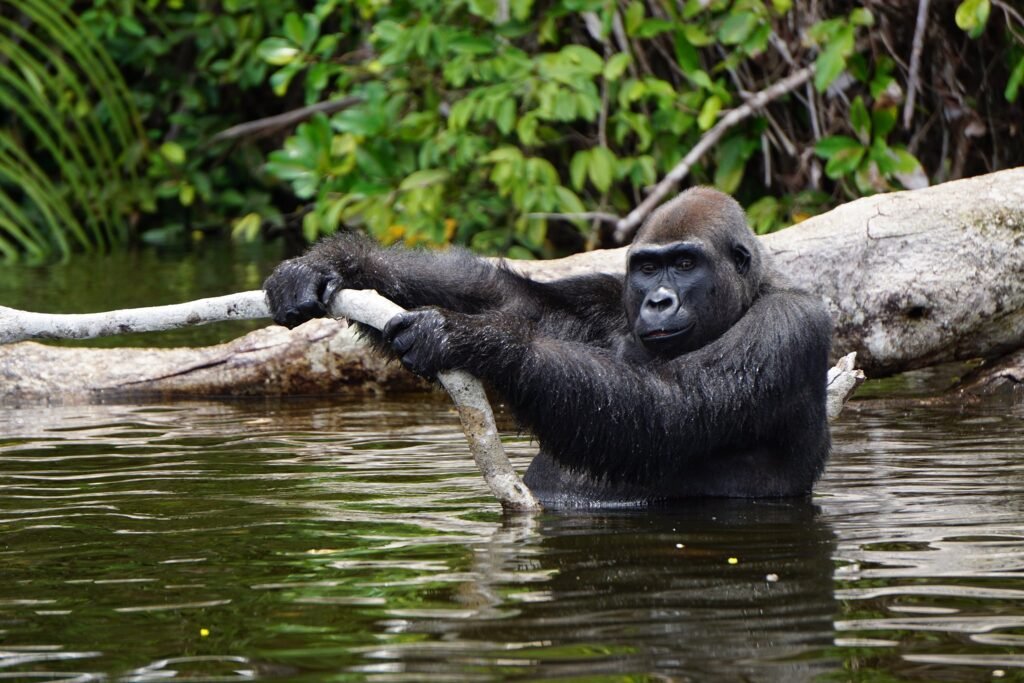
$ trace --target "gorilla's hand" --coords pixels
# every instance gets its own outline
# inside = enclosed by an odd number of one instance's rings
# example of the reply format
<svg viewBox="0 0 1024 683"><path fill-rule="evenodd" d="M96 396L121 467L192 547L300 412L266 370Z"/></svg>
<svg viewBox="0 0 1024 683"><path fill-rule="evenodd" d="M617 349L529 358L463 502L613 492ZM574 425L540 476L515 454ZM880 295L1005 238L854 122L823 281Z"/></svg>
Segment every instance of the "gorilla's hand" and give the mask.
<svg viewBox="0 0 1024 683"><path fill-rule="evenodd" d="M343 281L339 273L328 266L312 263L303 257L284 261L278 265L263 285L273 319L278 324L291 328L316 317L324 317L327 313L327 306L332 296L343 287Z"/></svg>
<svg viewBox="0 0 1024 683"><path fill-rule="evenodd" d="M453 368L453 342L458 324L451 319L465 317L458 314L433 308L429 308L397 314L391 318L382 331L384 340L390 346L406 368L418 375L430 379L436 378L437 372Z"/></svg>

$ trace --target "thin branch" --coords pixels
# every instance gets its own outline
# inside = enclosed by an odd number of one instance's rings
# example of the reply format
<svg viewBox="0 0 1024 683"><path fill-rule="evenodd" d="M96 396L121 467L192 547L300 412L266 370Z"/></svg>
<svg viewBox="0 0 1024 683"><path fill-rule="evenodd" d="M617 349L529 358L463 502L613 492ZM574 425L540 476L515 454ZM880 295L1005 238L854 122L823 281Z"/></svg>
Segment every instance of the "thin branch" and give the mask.
<svg viewBox="0 0 1024 683"><path fill-rule="evenodd" d="M992 4L1001 9L1006 14L1008 18L1011 17L1015 18L1017 22L1024 26L1024 17L1018 12L1001 0L993 0Z"/></svg>
<svg viewBox="0 0 1024 683"><path fill-rule="evenodd" d="M227 320L253 319L270 317L263 291L251 291L172 305L87 314L42 314L0 307L0 344L29 339L86 338L134 332L158 331ZM480 382L463 370L440 372L437 378L451 396L458 410L466 437L475 461L490 489L506 511L536 511L541 509L540 504L518 476L503 450L490 406ZM380 329L396 314L405 310L371 290L342 290L331 300L330 313L336 317L345 317Z"/></svg>
<svg viewBox="0 0 1024 683"><path fill-rule="evenodd" d="M799 87L810 80L814 73L814 65L804 68L750 97L746 103L729 111L709 130L674 168L659 182L645 199L625 217L617 221L614 238L619 243L624 243L631 237L642 222L688 174L692 166L723 137L728 130L754 114L756 110L773 100Z"/></svg>
<svg viewBox="0 0 1024 683"><path fill-rule="evenodd" d="M929 0L919 0L915 31L913 39L907 86L907 95L903 112L903 127L909 129L913 118L919 75L920 61L924 38L927 26L927 17L929 5Z"/></svg>
<svg viewBox="0 0 1024 683"><path fill-rule="evenodd" d="M0 306L0 345L30 339L82 339L138 332L162 331L229 320L260 319L270 317L262 290L241 293L172 305L84 314L47 314L24 311Z"/></svg>
<svg viewBox="0 0 1024 683"><path fill-rule="evenodd" d="M236 125L219 132L210 138L209 143L214 143L224 140L272 132L281 128L290 127L307 119L318 113L332 114L357 105L363 102L364 98L357 96L349 96L340 99L321 102L279 114Z"/></svg>

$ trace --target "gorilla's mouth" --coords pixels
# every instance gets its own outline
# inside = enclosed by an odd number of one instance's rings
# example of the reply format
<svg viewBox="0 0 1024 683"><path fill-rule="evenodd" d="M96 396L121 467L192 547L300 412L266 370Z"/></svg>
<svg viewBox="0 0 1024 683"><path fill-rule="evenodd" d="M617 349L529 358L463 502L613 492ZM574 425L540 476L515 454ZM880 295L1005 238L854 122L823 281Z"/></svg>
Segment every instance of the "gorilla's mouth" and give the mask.
<svg viewBox="0 0 1024 683"><path fill-rule="evenodd" d="M644 342L654 342L658 343L674 339L685 335L691 331L695 325L691 324L681 328L669 329L658 329L643 333L640 338Z"/></svg>

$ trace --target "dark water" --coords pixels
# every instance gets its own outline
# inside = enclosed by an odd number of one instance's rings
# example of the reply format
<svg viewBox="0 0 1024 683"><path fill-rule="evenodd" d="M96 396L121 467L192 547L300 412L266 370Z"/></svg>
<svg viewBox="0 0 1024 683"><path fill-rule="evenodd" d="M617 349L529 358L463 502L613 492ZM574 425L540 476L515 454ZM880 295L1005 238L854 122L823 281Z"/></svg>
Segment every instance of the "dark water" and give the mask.
<svg viewBox="0 0 1024 683"><path fill-rule="evenodd" d="M0 416L0 680L93 680L486 681L490 680L959 681L1024 680L1024 408L1001 405L963 411L876 408L850 412L834 427L835 455L812 503L706 502L672 512L557 514L504 520L474 470L455 418L445 403L423 399L413 402L195 404L7 409ZM533 446L513 435L508 442L518 466L525 466Z"/></svg>

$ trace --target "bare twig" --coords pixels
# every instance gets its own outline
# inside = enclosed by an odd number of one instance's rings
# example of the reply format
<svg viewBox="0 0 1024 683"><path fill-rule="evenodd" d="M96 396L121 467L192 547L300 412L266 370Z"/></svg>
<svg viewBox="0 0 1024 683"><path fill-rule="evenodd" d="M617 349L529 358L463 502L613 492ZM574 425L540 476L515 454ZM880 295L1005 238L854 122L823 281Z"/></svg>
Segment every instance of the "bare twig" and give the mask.
<svg viewBox="0 0 1024 683"><path fill-rule="evenodd" d="M0 344L28 339L85 338L133 332L158 331L225 320L269 318L269 310L262 290L235 294L174 305L77 315L48 315L0 307ZM473 457L492 492L506 510L535 511L540 509L540 504L515 472L503 450L490 406L480 382L463 370L440 372L438 378L456 404ZM331 300L330 313L336 317L344 317L380 329L396 314L405 310L371 290L342 290Z"/></svg>
<svg viewBox="0 0 1024 683"><path fill-rule="evenodd" d="M903 127L909 129L913 118L919 74L921 53L923 46L924 36L927 26L927 17L929 5L929 0L919 0L915 31L913 39L907 86L907 96L904 104L903 117Z"/></svg>
<svg viewBox="0 0 1024 683"><path fill-rule="evenodd" d="M362 103L364 99L359 96L349 96L339 99L322 102L279 114L236 125L219 132L210 138L210 143L252 135L268 133L283 128L292 126L309 118L318 113L332 114Z"/></svg>
<svg viewBox="0 0 1024 683"><path fill-rule="evenodd" d="M81 339L139 332L161 331L228 320L260 319L270 317L262 291L252 291L179 304L87 314L47 314L24 311L0 306L0 344L32 339Z"/></svg>
<svg viewBox="0 0 1024 683"><path fill-rule="evenodd" d="M614 238L619 243L624 243L630 238L642 222L688 174L692 166L710 149L719 141L728 130L754 114L756 110L773 100L799 87L810 80L814 73L814 65L807 66L766 89L755 94L744 104L731 110L709 130L674 168L657 184L649 195L625 217L617 221Z"/></svg>

